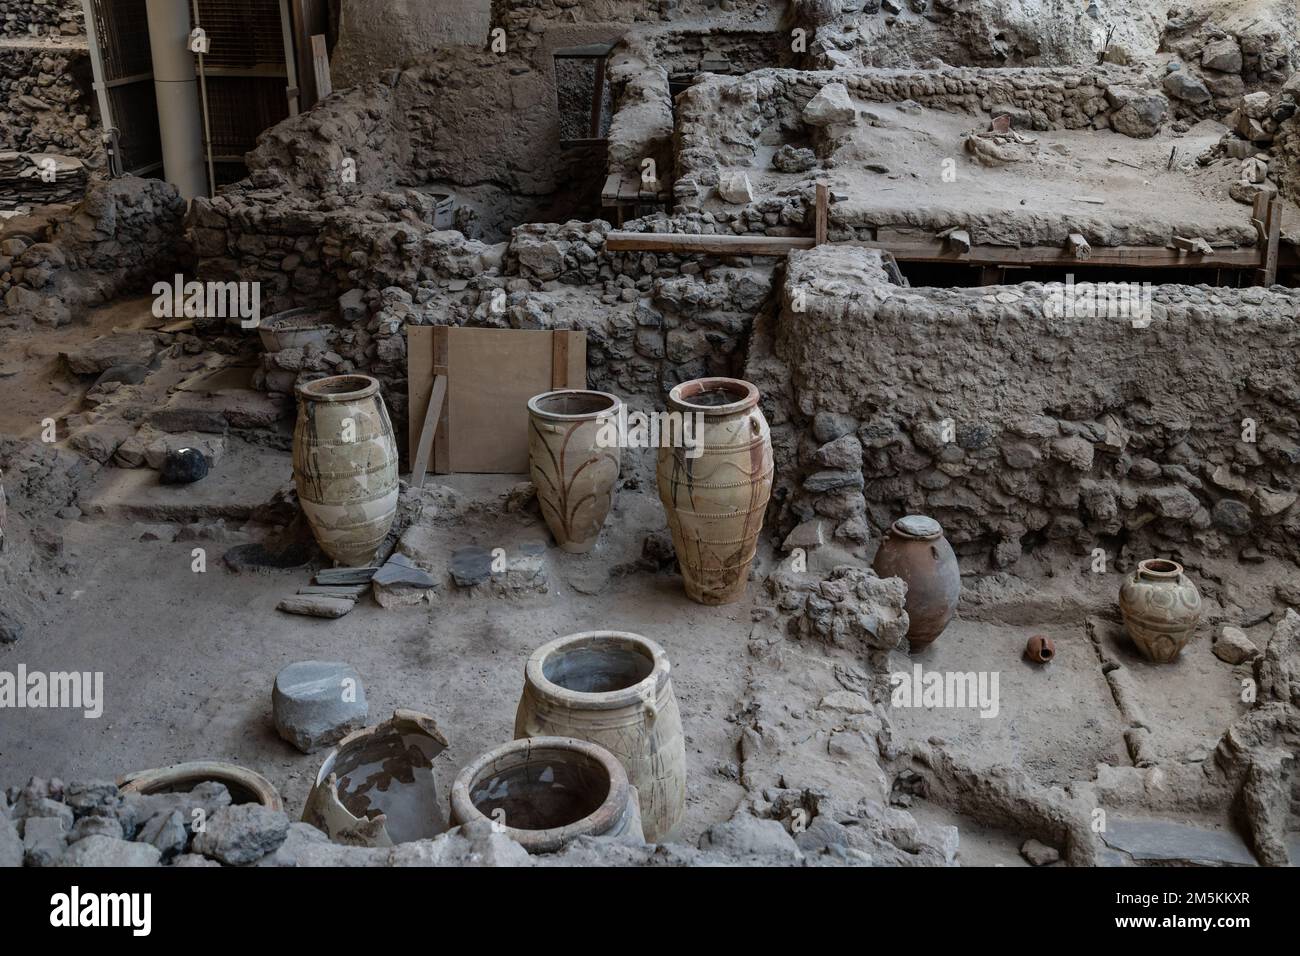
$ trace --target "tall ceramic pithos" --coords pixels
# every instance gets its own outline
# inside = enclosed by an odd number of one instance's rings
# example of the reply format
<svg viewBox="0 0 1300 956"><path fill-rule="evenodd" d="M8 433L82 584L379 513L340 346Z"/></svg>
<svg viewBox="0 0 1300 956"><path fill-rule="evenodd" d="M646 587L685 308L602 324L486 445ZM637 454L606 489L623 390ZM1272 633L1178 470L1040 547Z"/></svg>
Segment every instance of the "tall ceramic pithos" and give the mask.
<svg viewBox="0 0 1300 956"><path fill-rule="evenodd" d="M1166 663L1174 661L1191 638L1202 615L1202 603L1198 590L1179 563L1164 559L1151 559L1140 562L1137 569L1125 579L1120 589L1119 604L1128 633L1143 655L1154 662Z"/></svg>
<svg viewBox="0 0 1300 956"><path fill-rule="evenodd" d="M580 390L558 390L537 395L528 402L530 477L537 490L541 511L560 548L569 553L585 553L594 546L611 507L620 468L620 449L616 441L603 447L598 440L602 432L617 421L621 403L616 396L603 392Z"/></svg>
<svg viewBox="0 0 1300 956"><path fill-rule="evenodd" d="M657 488L666 511L678 561L688 597L707 606L735 602L743 596L772 487L773 459L768 423L758 407L759 391L752 383L730 378L702 378L683 383L670 390L668 410L682 415L684 424L673 447L663 442L657 456Z"/></svg>
<svg viewBox="0 0 1300 956"><path fill-rule="evenodd" d="M351 374L321 379L298 386L298 410L293 443L294 476L299 500L318 543L326 554L342 565L359 566L370 562L393 523L398 499L398 453L390 420L379 391L379 382L368 376Z"/></svg>
<svg viewBox="0 0 1300 956"><path fill-rule="evenodd" d="M960 595L960 571L956 557L938 521L924 515L908 515L896 521L885 534L873 562L873 568L880 577L899 577L907 584L905 605L909 618L908 640L915 651L935 641L953 618Z"/></svg>
<svg viewBox="0 0 1300 956"><path fill-rule="evenodd" d="M683 817L686 790L685 744L680 716L671 682L669 661L661 646L637 634L615 631L590 631L559 638L540 647L526 663L524 687L516 714L515 737L564 736L592 742L610 750L625 768L629 779L638 792L641 817L646 838L657 842L666 839Z"/></svg>

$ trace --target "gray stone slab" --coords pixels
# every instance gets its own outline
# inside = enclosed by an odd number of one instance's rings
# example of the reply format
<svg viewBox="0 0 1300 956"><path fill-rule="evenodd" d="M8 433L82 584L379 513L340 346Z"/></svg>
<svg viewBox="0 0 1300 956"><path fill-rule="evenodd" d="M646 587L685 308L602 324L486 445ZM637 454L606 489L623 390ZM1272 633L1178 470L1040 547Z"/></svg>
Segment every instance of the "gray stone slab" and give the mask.
<svg viewBox="0 0 1300 956"><path fill-rule="evenodd" d="M1138 862L1225 866L1257 866L1257 861L1243 840L1230 831L1208 829L1169 821L1110 818L1106 831L1100 835L1107 845L1125 853Z"/></svg>

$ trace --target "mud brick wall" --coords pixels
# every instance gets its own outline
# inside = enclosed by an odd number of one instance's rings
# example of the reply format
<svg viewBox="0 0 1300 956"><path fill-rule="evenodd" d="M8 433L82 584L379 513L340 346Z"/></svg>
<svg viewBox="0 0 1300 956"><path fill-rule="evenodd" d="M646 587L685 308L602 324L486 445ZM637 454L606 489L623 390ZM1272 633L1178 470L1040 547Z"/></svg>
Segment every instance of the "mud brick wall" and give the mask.
<svg viewBox="0 0 1300 956"><path fill-rule="evenodd" d="M750 372L768 393L776 454L781 528L820 517L848 541L873 539L900 514L923 511L939 519L959 551L989 551L995 565L1004 567L1041 542L1140 557L1148 553L1265 551L1300 560L1300 382L1295 373L1300 346L1300 292L1170 285L1153 287L1150 328L1134 329L1130 317L1046 317L1044 305L1052 290L1039 284L973 289L907 289L885 285L876 252L824 249L791 253L779 326L770 355L751 361ZM1243 441L1247 418L1255 423L1254 441Z"/></svg>

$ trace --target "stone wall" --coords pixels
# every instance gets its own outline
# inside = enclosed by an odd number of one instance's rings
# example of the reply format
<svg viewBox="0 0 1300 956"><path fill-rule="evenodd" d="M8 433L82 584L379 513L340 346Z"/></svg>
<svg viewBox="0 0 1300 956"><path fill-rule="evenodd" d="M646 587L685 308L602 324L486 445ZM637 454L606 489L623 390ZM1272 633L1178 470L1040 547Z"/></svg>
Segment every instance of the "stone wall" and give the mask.
<svg viewBox="0 0 1300 956"><path fill-rule="evenodd" d="M1300 341L1300 293L1279 289L1158 286L1151 290L1150 326L1103 305L1104 316L1093 318L1081 297L1061 316L1049 316L1045 303L1061 302L1062 286L1031 285L970 289L905 289L885 285L878 252L825 248L790 254L779 325L769 352L752 357L746 372L764 387L773 424L780 529L820 518L839 538L857 544L873 538L904 512L925 512L939 519L959 551L989 551L996 566L1009 565L1025 550L1048 542L1084 553L1101 546L1111 555L1239 552L1246 559L1261 551L1300 560L1300 384L1294 372Z"/></svg>
<svg viewBox="0 0 1300 956"><path fill-rule="evenodd" d="M707 21L723 17L740 21L768 20L779 16L788 5L782 0L492 0L492 25L505 27L510 33L542 29L548 22L563 23L653 23L692 19Z"/></svg>
<svg viewBox="0 0 1300 956"><path fill-rule="evenodd" d="M99 132L98 107L93 93L90 61L85 49L34 47L24 46L0 49L0 150L61 153L81 158L94 167L102 167L104 161Z"/></svg>
<svg viewBox="0 0 1300 956"><path fill-rule="evenodd" d="M81 36L85 34L81 1L77 0L7 0L0 12L0 35L9 36L53 35L58 36Z"/></svg>
<svg viewBox="0 0 1300 956"><path fill-rule="evenodd" d="M94 184L82 202L75 206L47 206L37 215L11 219L0 227L0 316L5 323L30 322L55 326L69 323L79 310L101 304L130 291L143 291L159 280L169 280L184 256L181 228L186 206L174 186L160 180L126 177Z"/></svg>

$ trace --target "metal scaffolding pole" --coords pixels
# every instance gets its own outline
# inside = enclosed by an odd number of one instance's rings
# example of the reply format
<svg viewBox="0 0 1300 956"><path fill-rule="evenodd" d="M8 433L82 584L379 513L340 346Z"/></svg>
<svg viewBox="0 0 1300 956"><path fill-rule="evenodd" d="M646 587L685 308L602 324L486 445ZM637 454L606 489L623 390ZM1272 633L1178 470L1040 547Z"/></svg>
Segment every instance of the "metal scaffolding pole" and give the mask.
<svg viewBox="0 0 1300 956"><path fill-rule="evenodd" d="M186 200L208 195L207 175L205 170L200 105L193 56L189 49L190 17L185 4L169 0L146 0L146 5L165 178L176 186Z"/></svg>

